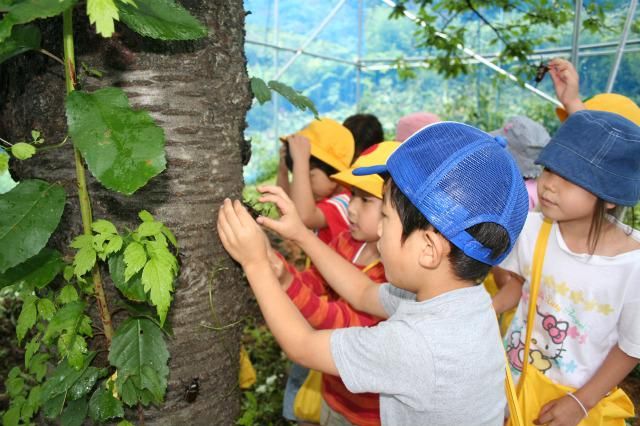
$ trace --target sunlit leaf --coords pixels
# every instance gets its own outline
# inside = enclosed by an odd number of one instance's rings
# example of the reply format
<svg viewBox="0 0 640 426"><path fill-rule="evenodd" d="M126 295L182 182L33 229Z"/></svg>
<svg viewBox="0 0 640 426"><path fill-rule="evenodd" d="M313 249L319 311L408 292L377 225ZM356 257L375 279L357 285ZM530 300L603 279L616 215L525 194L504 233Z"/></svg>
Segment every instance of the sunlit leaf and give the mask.
<svg viewBox="0 0 640 426"><path fill-rule="evenodd" d="M172 0L135 0L135 5L125 4L119 4L120 16L123 23L136 32L144 36L164 40L192 40L207 36L207 28L203 25L179 4Z"/></svg>

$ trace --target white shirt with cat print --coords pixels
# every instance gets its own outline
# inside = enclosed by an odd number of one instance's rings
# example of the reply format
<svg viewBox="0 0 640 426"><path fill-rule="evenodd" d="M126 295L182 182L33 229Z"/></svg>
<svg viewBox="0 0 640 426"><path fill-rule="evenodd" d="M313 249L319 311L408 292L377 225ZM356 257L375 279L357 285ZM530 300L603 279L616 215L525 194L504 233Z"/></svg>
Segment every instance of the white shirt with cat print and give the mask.
<svg viewBox="0 0 640 426"><path fill-rule="evenodd" d="M630 356L640 358L640 249L611 257L572 253L566 245L556 223L552 227L545 255L536 309L530 356L532 364L555 382L576 388L582 387L599 368L611 349L618 343L621 350ZM543 220L542 213L532 212L528 216L525 226L512 252L499 266L520 275L525 278L522 296L504 342L515 380L519 379L523 361L523 355L529 299L531 270L535 243ZM617 225L639 242L640 233L616 221Z"/></svg>

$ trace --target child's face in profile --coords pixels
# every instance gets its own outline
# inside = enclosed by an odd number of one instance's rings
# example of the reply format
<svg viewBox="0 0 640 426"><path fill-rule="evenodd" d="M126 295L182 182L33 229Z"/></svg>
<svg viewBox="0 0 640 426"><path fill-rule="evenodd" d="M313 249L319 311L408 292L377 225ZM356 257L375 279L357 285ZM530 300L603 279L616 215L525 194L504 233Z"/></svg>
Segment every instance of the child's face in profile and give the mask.
<svg viewBox="0 0 640 426"><path fill-rule="evenodd" d="M393 283L394 285L402 288L403 276L403 271L408 270L406 263L411 257L406 253L407 249L406 245L402 243L402 235L403 227L399 216L394 206L391 204L388 185L385 185L385 195L382 203L381 216L382 216L378 226L378 235L379 239L377 245L381 260L385 269L385 274L389 282Z"/></svg>
<svg viewBox="0 0 640 426"><path fill-rule="evenodd" d="M357 188L352 188L352 196L349 205L348 212L351 236L355 240L367 242L374 242L378 240L378 228L381 217L382 200L368 193Z"/></svg>
<svg viewBox="0 0 640 426"><path fill-rule="evenodd" d="M540 209L544 215L550 219L557 221L573 221L582 219L590 222L594 214L597 197L581 187L567 180L548 169L544 169L538 180L538 192Z"/></svg>
<svg viewBox="0 0 640 426"><path fill-rule="evenodd" d="M310 178L310 182L311 190L316 201L319 201L329 197L334 193L338 185L335 181L331 180L325 172L318 168L314 168L309 171Z"/></svg>

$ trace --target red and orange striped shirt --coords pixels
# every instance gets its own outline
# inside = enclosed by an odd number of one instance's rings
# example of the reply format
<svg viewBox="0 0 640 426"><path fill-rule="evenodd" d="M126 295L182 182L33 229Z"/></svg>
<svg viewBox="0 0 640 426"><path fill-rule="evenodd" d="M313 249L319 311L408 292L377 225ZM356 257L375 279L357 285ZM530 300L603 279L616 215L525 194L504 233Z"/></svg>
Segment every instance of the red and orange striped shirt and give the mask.
<svg viewBox="0 0 640 426"><path fill-rule="evenodd" d="M298 271L291 265L286 265L293 277L293 281L286 292L303 315L315 329L333 329L360 326L370 326L378 323L381 319L355 309L329 288L321 274L313 265L302 271ZM322 394L325 401L332 409L342 415L353 424L365 426L375 426L380 425L379 405L379 395L370 393L356 394L349 392L340 378L332 375L323 374ZM329 245L340 255L354 264L363 248L365 243L353 239L349 231L344 231L336 236ZM357 265L369 278L378 283L386 282L383 265L379 261L366 266Z"/></svg>

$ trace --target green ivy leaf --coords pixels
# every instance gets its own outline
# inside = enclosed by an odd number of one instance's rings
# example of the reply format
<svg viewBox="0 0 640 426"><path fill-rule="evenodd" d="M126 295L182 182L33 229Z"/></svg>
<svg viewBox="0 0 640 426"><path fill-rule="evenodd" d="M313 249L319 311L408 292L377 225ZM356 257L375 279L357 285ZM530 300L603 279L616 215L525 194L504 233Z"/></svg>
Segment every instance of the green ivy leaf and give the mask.
<svg viewBox="0 0 640 426"><path fill-rule="evenodd" d="M92 223L92 230L97 233L104 234L118 234L116 227L109 221L103 219L99 219Z"/></svg>
<svg viewBox="0 0 640 426"><path fill-rule="evenodd" d="M145 291L149 293L149 298L151 302L156 308L161 325L164 323L171 301L171 293L173 290L173 274L171 265L156 258L152 258L147 263L144 268L142 275L142 281Z"/></svg>
<svg viewBox="0 0 640 426"><path fill-rule="evenodd" d="M40 343L39 338L38 336L34 336L25 347L25 356L24 360L25 368L28 369L31 361L32 356L38 351L40 347Z"/></svg>
<svg viewBox="0 0 640 426"><path fill-rule="evenodd" d="M154 221L152 222L144 222L137 228L136 232L139 237L146 237L155 235L162 232L163 223Z"/></svg>
<svg viewBox="0 0 640 426"><path fill-rule="evenodd" d="M46 343L50 343L52 339L64 332L77 333L84 319L85 315L84 316L85 303L78 301L67 304L60 309L59 309L48 325L43 340Z"/></svg>
<svg viewBox="0 0 640 426"><path fill-rule="evenodd" d="M22 393L23 388L25 383L23 377L16 377L14 378L10 378L5 381L5 385L8 393L11 398L15 398Z"/></svg>
<svg viewBox="0 0 640 426"><path fill-rule="evenodd" d="M135 426L134 424L126 420L122 420L115 426Z"/></svg>
<svg viewBox="0 0 640 426"><path fill-rule="evenodd" d="M18 341L20 343L26 334L35 324L37 316L36 303L38 298L34 296L29 296L25 298L23 304L22 309L17 321L16 330Z"/></svg>
<svg viewBox="0 0 640 426"><path fill-rule="evenodd" d="M149 319L132 318L125 321L114 334L109 355L109 362L117 368L116 389L127 405L135 405L137 401L161 403L166 389L168 370L167 363L169 356L161 329Z"/></svg>
<svg viewBox="0 0 640 426"><path fill-rule="evenodd" d="M268 82L268 87L275 91L289 101L294 106L302 111L306 111L308 109L313 112L315 118L319 118L319 114L314 104L311 99L303 95L299 92L287 85L277 81L273 80Z"/></svg>
<svg viewBox="0 0 640 426"><path fill-rule="evenodd" d="M125 281L129 281L129 279L143 268L147 261L147 256L143 246L137 242L130 242L127 246L124 252L124 261L126 265L125 274Z"/></svg>
<svg viewBox="0 0 640 426"><path fill-rule="evenodd" d="M38 313L40 318L46 320L44 321L49 321L54 315L56 311L56 308L54 304L51 300L44 298L40 298L37 303L37 307Z"/></svg>
<svg viewBox="0 0 640 426"><path fill-rule="evenodd" d="M30 391L27 399L21 410L21 414L23 421L31 418L35 412L37 412L40 406L41 390L41 385L37 385L32 387Z"/></svg>
<svg viewBox="0 0 640 426"><path fill-rule="evenodd" d="M18 426L20 419L20 415L24 401L18 402L12 401L10 408L4 413L2 418L2 422L4 426Z"/></svg>
<svg viewBox="0 0 640 426"><path fill-rule="evenodd" d="M260 105L264 104L265 102L270 101L272 97L271 95L271 91L265 82L259 78L253 77L250 79L251 85L251 89L253 94Z"/></svg>
<svg viewBox="0 0 640 426"><path fill-rule="evenodd" d="M70 365L75 368L81 368L84 359L84 355L88 352L87 348L87 344L84 338L74 332L69 333L63 333L58 339L58 343L57 345L58 351L61 357L66 357Z"/></svg>
<svg viewBox="0 0 640 426"><path fill-rule="evenodd" d="M155 221L154 217L146 210L141 210L138 214L139 218L144 222L151 222Z"/></svg>
<svg viewBox="0 0 640 426"><path fill-rule="evenodd" d="M134 31L144 36L164 40L189 40L198 39L206 36L208 32L206 27L204 26L185 9L179 4L172 0L135 0L135 6L128 4L119 4L120 16L123 22Z"/></svg>
<svg viewBox="0 0 640 426"><path fill-rule="evenodd" d="M105 422L110 419L122 417L124 416L124 411L122 402L115 398L110 390L105 385L103 381L97 388L90 399L89 406L89 414L92 419L98 422Z"/></svg>
<svg viewBox="0 0 640 426"><path fill-rule="evenodd" d="M50 419L54 419L59 417L62 413L65 401L65 394L60 394L50 399L44 400L43 398L42 406L42 410L45 417Z"/></svg>
<svg viewBox="0 0 640 426"><path fill-rule="evenodd" d="M116 6L113 0L87 0L87 13L90 23L96 25L96 32L106 38L111 37L114 31L114 20L119 20L118 8Z"/></svg>
<svg viewBox="0 0 640 426"><path fill-rule="evenodd" d="M60 424L66 426L80 426L83 424L88 412L88 403L87 398L82 398L78 399L69 401L64 409L60 418Z"/></svg>
<svg viewBox="0 0 640 426"><path fill-rule="evenodd" d="M125 280L125 270L126 266L124 260L124 254L119 253L110 257L108 261L110 275L116 287L128 299L137 302L146 302L147 298L146 293L143 287L141 279L141 273L137 273L131 276L129 280Z"/></svg>
<svg viewBox="0 0 640 426"><path fill-rule="evenodd" d="M64 305L74 301L78 300L78 294L76 288L71 285L65 285L61 290L58 296L58 302Z"/></svg>
<svg viewBox="0 0 640 426"><path fill-rule="evenodd" d="M73 263L74 268L74 272L78 278L80 277L92 269L96 262L96 258L97 254L93 247L88 247L80 249L76 253Z"/></svg>
<svg viewBox="0 0 640 426"><path fill-rule="evenodd" d="M157 125L146 111L136 111L131 108L126 94L120 89L112 87L98 90L92 93L75 91L68 95L66 102L66 110L69 132L75 146L79 149L86 161L90 171L105 187L125 194L130 195L143 186L152 178L164 170L166 165L164 149L165 141L163 130Z"/></svg>
<svg viewBox="0 0 640 426"><path fill-rule="evenodd" d="M1 63L12 57L28 51L40 48L41 38L40 30L36 27L32 25L16 27L13 29L10 37L0 43L0 63Z"/></svg>
<svg viewBox="0 0 640 426"><path fill-rule="evenodd" d="M0 273L27 260L40 252L59 223L65 205L65 193L62 186L45 182L40 180L26 180L21 182L9 192L0 195Z"/></svg>
<svg viewBox="0 0 640 426"><path fill-rule="evenodd" d="M35 288L40 289L48 284L61 272L65 265L63 261L60 253L56 250L44 248L37 255L18 265L11 268L0 274L0 288L12 285L24 284L31 289Z"/></svg>
<svg viewBox="0 0 640 426"><path fill-rule="evenodd" d="M42 18L52 17L60 14L78 1L76 0L59 0L55 1L47 0L24 0L10 5L7 12L0 22L0 43L10 36L14 25L23 24Z"/></svg>
<svg viewBox="0 0 640 426"><path fill-rule="evenodd" d="M119 251L122 247L123 243L123 238L118 235L117 235L112 238L111 238L107 244L104 248L104 256L108 256Z"/></svg>
<svg viewBox="0 0 640 426"><path fill-rule="evenodd" d="M83 363L80 369L76 369L70 366L67 360L63 359L44 383L42 389L42 401L47 401L61 395L67 400L67 394L71 388L83 375L89 367L95 356L96 352L89 352L84 358Z"/></svg>
<svg viewBox="0 0 640 426"><path fill-rule="evenodd" d="M69 389L68 395L69 399L73 400L77 400L87 395L93 388L97 380L100 376L101 372L97 367L89 366L73 385Z"/></svg>
<svg viewBox="0 0 640 426"><path fill-rule="evenodd" d="M32 358L28 369L30 373L34 375L38 381L41 381L47 373L47 363L51 357L47 354L41 353L36 353Z"/></svg>
<svg viewBox="0 0 640 426"><path fill-rule="evenodd" d="M25 160L30 158L36 153L36 149L33 145L23 142L18 142L11 147L11 152L13 156L19 160Z"/></svg>
<svg viewBox="0 0 640 426"><path fill-rule="evenodd" d="M163 224L162 231L162 232L172 244L174 247L178 248L178 243L176 238L170 229L164 225Z"/></svg>

